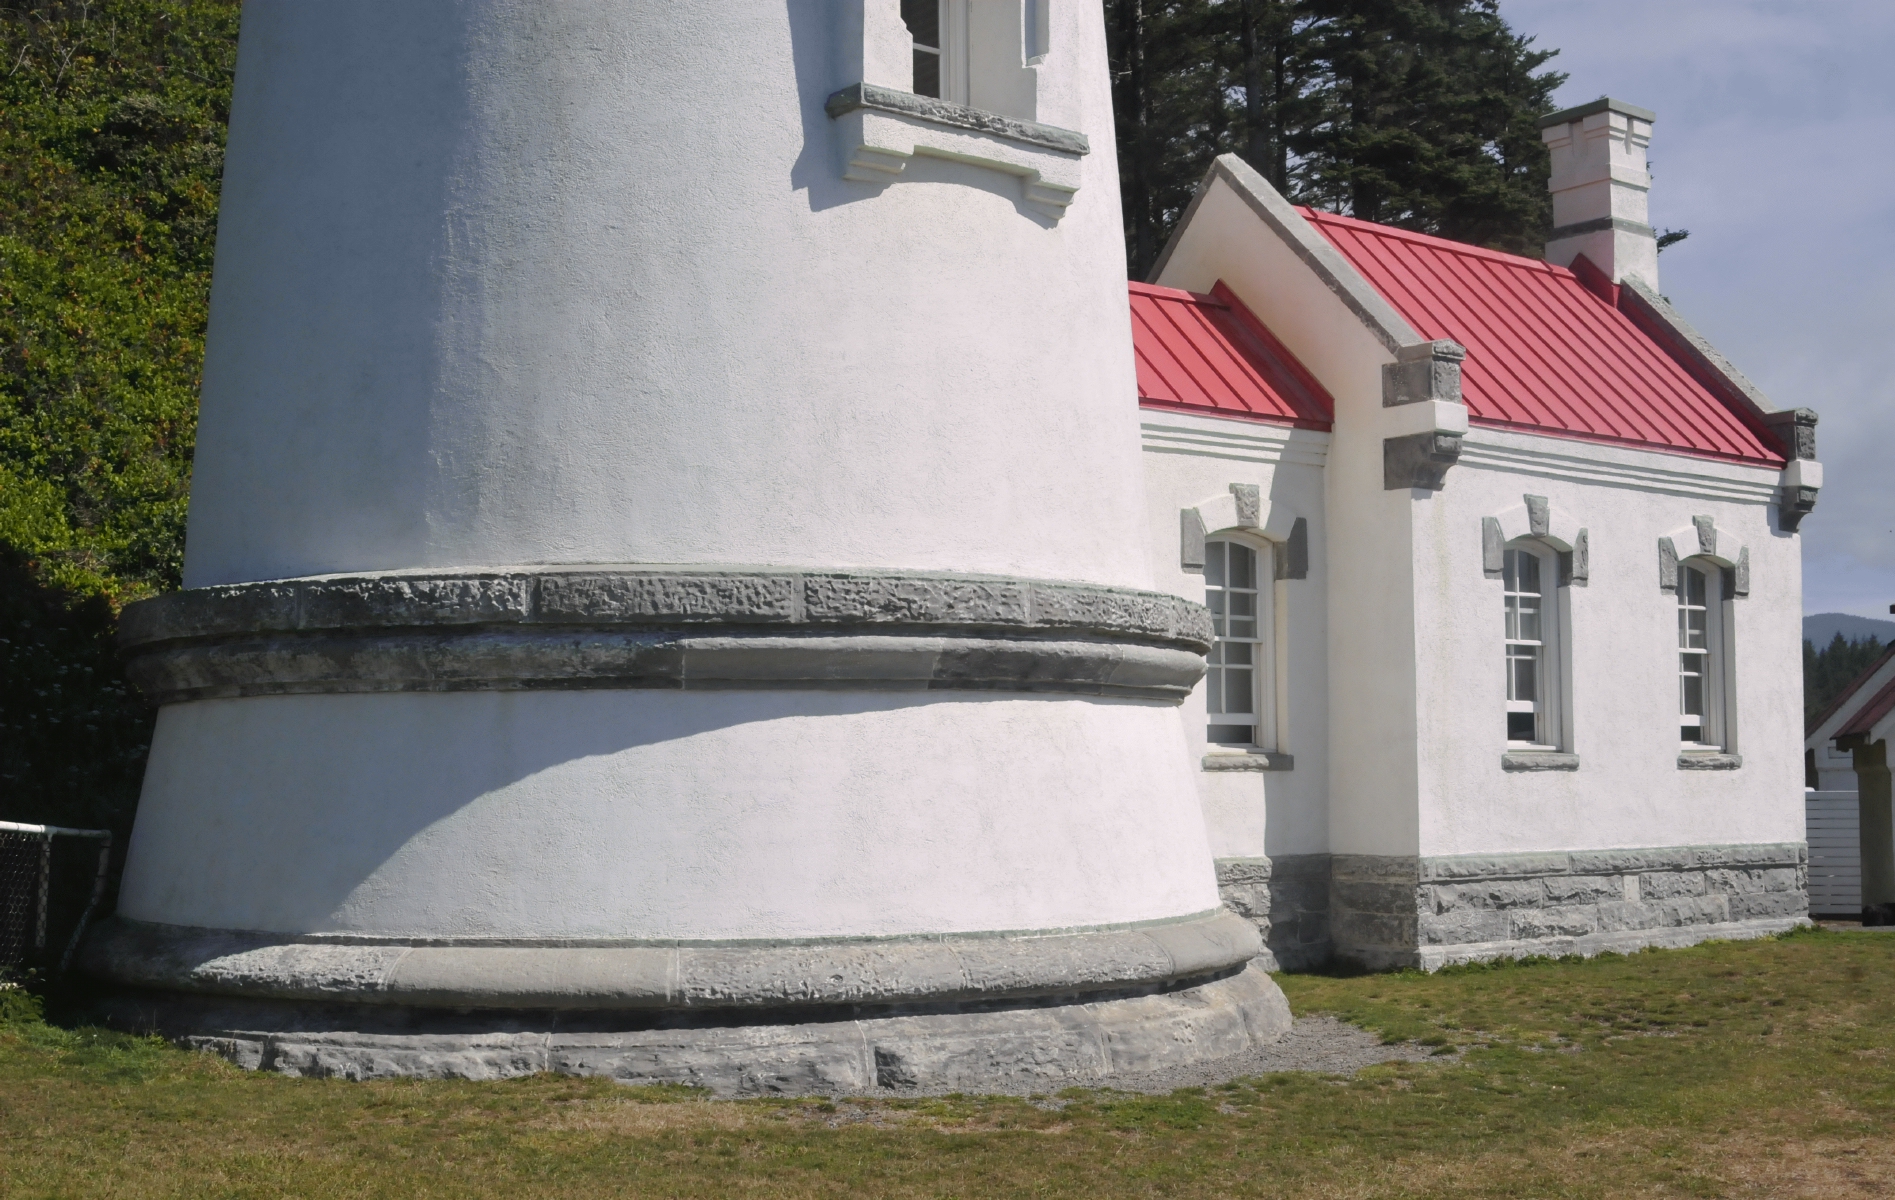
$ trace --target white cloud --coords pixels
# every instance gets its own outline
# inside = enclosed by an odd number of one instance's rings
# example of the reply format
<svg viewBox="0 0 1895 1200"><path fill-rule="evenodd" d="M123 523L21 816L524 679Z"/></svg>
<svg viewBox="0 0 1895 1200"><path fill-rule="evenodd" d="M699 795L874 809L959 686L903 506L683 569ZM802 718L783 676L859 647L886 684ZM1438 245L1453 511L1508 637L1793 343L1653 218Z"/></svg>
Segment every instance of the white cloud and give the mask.
<svg viewBox="0 0 1895 1200"><path fill-rule="evenodd" d="M1693 231L1661 261L1664 292L1781 406L1808 406L1820 412L1819 449L1828 480L1817 510L1803 525L1806 609L1885 616L1895 597L1895 374L1885 364L1895 319L1895 97L1886 65L1895 59L1895 5L1882 0L1502 0L1502 12L1515 29L1562 53L1549 64L1571 75L1557 100L1576 105L1604 93L1655 110L1653 224Z"/></svg>

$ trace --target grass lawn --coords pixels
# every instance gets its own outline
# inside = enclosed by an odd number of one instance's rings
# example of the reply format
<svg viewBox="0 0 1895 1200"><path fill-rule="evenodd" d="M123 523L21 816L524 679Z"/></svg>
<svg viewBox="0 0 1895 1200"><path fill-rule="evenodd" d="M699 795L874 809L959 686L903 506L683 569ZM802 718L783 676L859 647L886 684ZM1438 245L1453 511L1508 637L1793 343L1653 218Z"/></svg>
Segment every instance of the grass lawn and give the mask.
<svg viewBox="0 0 1895 1200"><path fill-rule="evenodd" d="M0 1196L226 1197L251 1196L1358 1196L1895 1196L1895 935L1809 931L1777 939L1599 958L1359 977L1280 976L1297 1013L1332 1012L1393 1039L1418 1039L1443 1049L1435 1061L1374 1066L1353 1078L1282 1074L1157 1097L1075 1090L1044 1099L710 1101L694 1093L544 1076L506 1083L309 1081L254 1075L153 1040L43 1025L15 999L0 1029Z"/></svg>

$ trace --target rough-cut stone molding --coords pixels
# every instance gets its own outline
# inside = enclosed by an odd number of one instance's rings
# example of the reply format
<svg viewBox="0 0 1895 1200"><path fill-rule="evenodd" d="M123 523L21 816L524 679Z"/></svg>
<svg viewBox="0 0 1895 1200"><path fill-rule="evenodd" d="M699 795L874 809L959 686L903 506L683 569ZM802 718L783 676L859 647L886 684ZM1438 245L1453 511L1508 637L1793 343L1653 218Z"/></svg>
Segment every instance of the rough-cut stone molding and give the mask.
<svg viewBox="0 0 1895 1200"><path fill-rule="evenodd" d="M1585 586L1589 580L1589 531L1585 528L1572 526L1569 519L1554 510L1546 497L1529 494L1522 497L1522 503L1495 516L1482 517L1482 564L1485 577L1498 580L1503 574L1505 548L1513 540L1524 537L1538 538L1558 554L1559 584Z"/></svg>
<svg viewBox="0 0 1895 1200"><path fill-rule="evenodd" d="M1405 345L1397 349L1395 361L1382 366L1383 406L1391 407L1434 400L1462 404L1461 380L1462 366L1467 353L1464 347L1450 340L1437 340Z"/></svg>
<svg viewBox="0 0 1895 1200"><path fill-rule="evenodd" d="M298 1076L364 1079L403 1077L497 1079L543 1073L601 1076L629 1084L679 1084L711 1088L721 1094L872 1094L878 1089L990 1090L998 1078L1050 1091L1066 1086L1110 1084L1116 1076L1228 1058L1280 1040L1292 1025L1287 1001L1260 965L1187 989L1071 1003L1037 1003L986 1011L806 1015L801 1021L728 1025L717 1021L614 1022L559 1013L517 1014L501 1021L484 1014L429 1013L427 1033L417 1033L408 1009L125 994L104 1002L108 1022L143 1032L155 1027L193 1048L218 1053L244 1068Z"/></svg>
<svg viewBox="0 0 1895 1200"><path fill-rule="evenodd" d="M739 687L950 688L1049 691L1181 700L1201 677L1212 630L1207 609L1175 596L1099 586L971 576L669 568L593 569L327 577L192 589L126 607L120 634L133 680L160 704L215 697L336 691L484 690L560 687L719 688Z"/></svg>
<svg viewBox="0 0 1895 1200"><path fill-rule="evenodd" d="M1677 768L1683 770L1719 771L1740 769L1742 765L1742 756L1735 754L1694 752L1679 754L1677 761Z"/></svg>
<svg viewBox="0 0 1895 1200"><path fill-rule="evenodd" d="M1459 434L1434 431L1384 439L1385 491L1415 488L1438 491L1445 487L1445 472L1459 460L1462 438Z"/></svg>
<svg viewBox="0 0 1895 1200"><path fill-rule="evenodd" d="M1807 851L1803 842L1439 857L1334 855L1331 922L1338 956L1376 968L1441 965L1487 958L1629 950L1648 945L1685 945L1712 938L1757 936L1790 928L1807 920Z"/></svg>
<svg viewBox="0 0 1895 1200"><path fill-rule="evenodd" d="M916 153L931 154L1020 177L1023 202L1056 221L1075 198L1080 184L1080 159L1089 152L1089 141L1083 133L998 114L943 100L861 82L832 94L825 105L840 138L843 177L882 186L898 178Z"/></svg>
<svg viewBox="0 0 1895 1200"><path fill-rule="evenodd" d="M1074 932L735 943L674 943L575 939L549 942L280 935L159 925L112 918L89 937L80 962L87 971L125 986L169 992L369 1005L507 1010L751 1010L773 1012L825 1007L1013 1001L1170 986L1238 971L1263 948L1255 926L1232 914L1219 911L1176 920Z"/></svg>
<svg viewBox="0 0 1895 1200"><path fill-rule="evenodd" d="M1227 908L1257 925L1267 948L1259 960L1271 969L1298 970L1318 967L1330 961L1333 949L1329 925L1331 874L1330 854L1218 859L1216 865L1220 894Z"/></svg>
<svg viewBox="0 0 1895 1200"><path fill-rule="evenodd" d="M1510 772L1577 771L1580 765L1577 754L1543 751L1509 751L1502 754L1502 769Z"/></svg>
<svg viewBox="0 0 1895 1200"><path fill-rule="evenodd" d="M1201 768L1206 771L1229 772L1259 772L1288 771L1294 769L1294 759L1291 754L1275 751L1250 750L1239 753L1206 753L1201 760Z"/></svg>
<svg viewBox="0 0 1895 1200"><path fill-rule="evenodd" d="M1716 529L1713 516L1695 515L1690 525L1659 539L1659 585L1662 591L1676 591L1680 561L1692 557L1703 557L1723 568L1724 599L1748 597L1751 587L1750 560L1747 546L1733 544Z"/></svg>

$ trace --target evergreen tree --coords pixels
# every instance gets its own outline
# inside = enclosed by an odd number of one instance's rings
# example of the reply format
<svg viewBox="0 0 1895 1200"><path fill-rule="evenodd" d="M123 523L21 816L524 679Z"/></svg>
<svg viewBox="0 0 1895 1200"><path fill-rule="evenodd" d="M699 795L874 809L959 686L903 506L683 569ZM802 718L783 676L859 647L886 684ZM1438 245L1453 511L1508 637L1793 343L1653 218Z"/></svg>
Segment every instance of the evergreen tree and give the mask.
<svg viewBox="0 0 1895 1200"><path fill-rule="evenodd" d="M1886 646L1874 636L1851 643L1838 631L1820 652L1808 638L1803 643L1806 723L1812 722L1858 678L1882 656Z"/></svg>
<svg viewBox="0 0 1895 1200"><path fill-rule="evenodd" d="M1517 253L1538 253L1550 224L1547 158L1537 127L1564 75L1539 69L1553 56L1510 30L1490 0L1116 0L1109 26L1114 66L1128 257L1135 278L1147 273L1213 157L1235 151L1296 202Z"/></svg>

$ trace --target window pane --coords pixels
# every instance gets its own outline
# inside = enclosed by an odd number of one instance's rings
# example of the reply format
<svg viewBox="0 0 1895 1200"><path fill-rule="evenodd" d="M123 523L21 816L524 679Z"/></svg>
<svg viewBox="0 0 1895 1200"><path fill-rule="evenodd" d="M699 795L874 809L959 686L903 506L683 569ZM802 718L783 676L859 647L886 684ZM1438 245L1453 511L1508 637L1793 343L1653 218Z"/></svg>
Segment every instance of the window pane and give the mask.
<svg viewBox="0 0 1895 1200"><path fill-rule="evenodd" d="M1214 744L1225 744L1248 745L1254 743L1254 727L1250 725L1212 724L1207 727L1207 740Z"/></svg>
<svg viewBox="0 0 1895 1200"><path fill-rule="evenodd" d="M1538 599L1533 597L1521 597L1517 638L1523 641L1537 642L1542 640L1539 605Z"/></svg>
<svg viewBox="0 0 1895 1200"><path fill-rule="evenodd" d="M1681 675L1681 713L1700 717L1704 714L1702 677L1694 673Z"/></svg>
<svg viewBox="0 0 1895 1200"><path fill-rule="evenodd" d="M941 97L940 66L941 59L938 52L916 49L912 53L913 69L913 95L937 98Z"/></svg>
<svg viewBox="0 0 1895 1200"><path fill-rule="evenodd" d="M1249 670L1226 669L1222 672L1224 676L1224 704L1223 711L1227 713L1249 713L1253 712L1252 699L1252 682L1253 672Z"/></svg>
<svg viewBox="0 0 1895 1200"><path fill-rule="evenodd" d="M1703 573L1693 568L1682 568L1680 575L1683 596L1689 604L1702 606L1705 602L1705 577Z"/></svg>
<svg viewBox="0 0 1895 1200"><path fill-rule="evenodd" d="M1512 659L1514 685L1510 692L1510 699L1538 702L1537 679L1537 652L1527 656L1518 656Z"/></svg>
<svg viewBox="0 0 1895 1200"><path fill-rule="evenodd" d="M1230 561L1230 587L1252 589L1256 587L1255 576L1255 553L1247 547L1234 543L1228 543Z"/></svg>
<svg viewBox="0 0 1895 1200"><path fill-rule="evenodd" d="M1540 579L1540 560L1538 556L1524 551L1516 551L1520 558L1519 574L1520 584L1515 590L1526 593L1539 594L1541 590Z"/></svg>
<svg viewBox="0 0 1895 1200"><path fill-rule="evenodd" d="M1256 623L1252 620L1232 618L1230 622L1229 636L1235 638L1256 638Z"/></svg>
<svg viewBox="0 0 1895 1200"><path fill-rule="evenodd" d="M1255 615L1256 607L1256 595L1248 593L1232 593L1229 600L1230 612L1233 616L1251 617Z"/></svg>
<svg viewBox="0 0 1895 1200"><path fill-rule="evenodd" d="M1503 589L1507 592L1518 592L1519 566L1521 555L1518 550L1509 550L1504 553L1503 560Z"/></svg>
<svg viewBox="0 0 1895 1200"><path fill-rule="evenodd" d="M1520 640L1519 607L1517 597L1508 597L1505 602L1506 608L1506 631L1505 635L1508 640Z"/></svg>
<svg viewBox="0 0 1895 1200"><path fill-rule="evenodd" d="M1225 582L1225 573L1224 566L1226 543L1220 542L1209 542L1206 547L1205 578L1208 587L1222 587Z"/></svg>
<svg viewBox="0 0 1895 1200"><path fill-rule="evenodd" d="M1533 713L1509 712L1507 716L1507 736L1509 741L1537 741L1536 732L1537 716Z"/></svg>
<svg viewBox="0 0 1895 1200"><path fill-rule="evenodd" d="M1206 672L1206 698L1207 712L1214 715L1222 712L1223 681L1221 669L1213 668Z"/></svg>
<svg viewBox="0 0 1895 1200"><path fill-rule="evenodd" d="M901 7L902 18L917 45L938 49L940 45L940 18L941 0L902 0Z"/></svg>
<svg viewBox="0 0 1895 1200"><path fill-rule="evenodd" d="M1253 662L1252 654L1253 650L1253 644L1245 642L1224 642L1221 647L1223 651L1223 663L1245 666L1251 666Z"/></svg>

